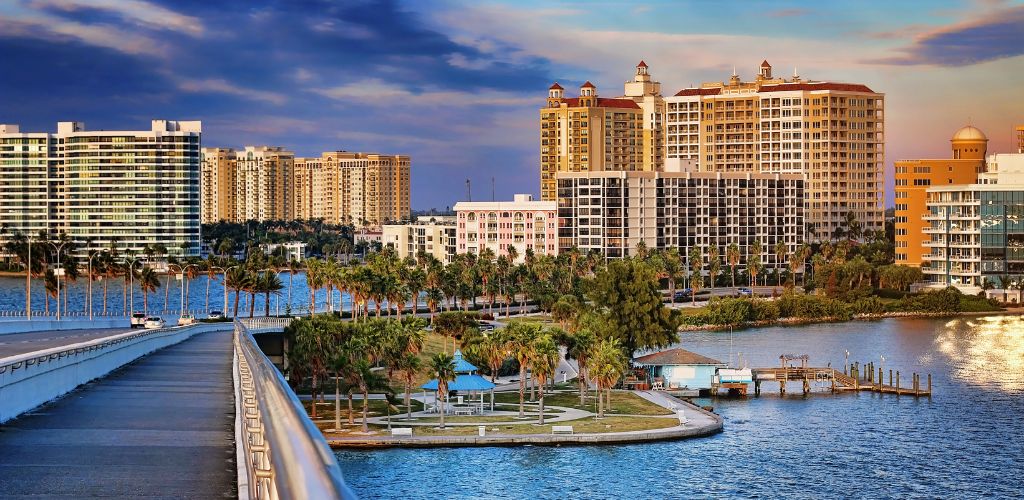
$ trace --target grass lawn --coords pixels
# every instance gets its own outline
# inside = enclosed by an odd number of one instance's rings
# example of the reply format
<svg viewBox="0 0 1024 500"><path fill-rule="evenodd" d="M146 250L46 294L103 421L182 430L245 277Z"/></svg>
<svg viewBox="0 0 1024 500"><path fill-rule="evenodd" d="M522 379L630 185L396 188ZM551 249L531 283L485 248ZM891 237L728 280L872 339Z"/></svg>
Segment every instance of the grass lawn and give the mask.
<svg viewBox="0 0 1024 500"><path fill-rule="evenodd" d="M628 417L614 416L601 419L590 417L569 422L561 422L553 425L572 425L575 433L607 433L658 429L678 426L678 420L670 418ZM486 432L505 434L551 434L551 425L523 424L525 425L510 425L488 426ZM413 435L476 435L478 431L477 427L469 426L462 427L448 427L443 431L433 427L416 427L413 431ZM386 432L386 426L372 425L373 429ZM400 422L392 426L401 426Z"/></svg>
<svg viewBox="0 0 1024 500"><path fill-rule="evenodd" d="M317 408L317 419L322 419L327 418L334 419L334 401L330 400L326 403L318 403ZM388 415L384 400L379 400L371 399L369 403L369 417ZM353 412L357 419L362 417L362 399L353 399ZM347 400L344 394L340 403L341 411L341 415L343 420L347 419L348 411ZM413 399L411 402L412 411L414 412L423 410L423 404ZM399 413L393 407L390 412L393 415L406 413L406 407L403 403L398 405ZM301 402L309 415L311 406L311 401L306 400Z"/></svg>
<svg viewBox="0 0 1024 500"><path fill-rule="evenodd" d="M625 415L672 415L671 411L637 396L630 392L612 391L611 402L611 409L606 413ZM545 406L560 406L581 409L596 412L596 400L593 394L589 395L586 406L579 405L579 395L575 391L546 394L545 399ZM519 399L518 392L501 392L495 394L495 401L501 403L511 403L518 404ZM528 400L529 395L527 392L527 404Z"/></svg>

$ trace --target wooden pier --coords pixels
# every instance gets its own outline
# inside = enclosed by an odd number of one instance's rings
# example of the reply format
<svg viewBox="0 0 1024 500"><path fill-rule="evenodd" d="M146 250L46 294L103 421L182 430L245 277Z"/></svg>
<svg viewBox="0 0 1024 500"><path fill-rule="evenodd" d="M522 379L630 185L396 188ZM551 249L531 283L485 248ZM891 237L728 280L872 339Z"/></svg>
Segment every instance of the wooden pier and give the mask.
<svg viewBox="0 0 1024 500"><path fill-rule="evenodd" d="M927 375L924 383L921 374L911 373L909 386L905 386L906 378L901 383L901 375L899 371L888 370L888 383L886 383L882 367L876 371L873 363L866 364L854 363L840 371L830 367L810 367L808 355L782 355L779 367L751 369L755 396L760 395L762 382L775 382L779 384L780 395L786 395L788 384L799 384L804 395L810 394L814 384L828 384L831 392L848 391L863 391L919 397L923 396L930 397L932 393L931 374ZM722 384L711 389L714 395L721 389L730 389L730 393L736 394L735 388Z"/></svg>

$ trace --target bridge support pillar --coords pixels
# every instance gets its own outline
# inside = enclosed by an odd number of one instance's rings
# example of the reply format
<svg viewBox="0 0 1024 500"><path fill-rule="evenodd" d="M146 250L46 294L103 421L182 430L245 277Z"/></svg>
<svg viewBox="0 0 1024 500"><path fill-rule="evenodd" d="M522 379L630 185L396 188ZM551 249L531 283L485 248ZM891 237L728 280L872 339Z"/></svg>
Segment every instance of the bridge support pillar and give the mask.
<svg viewBox="0 0 1024 500"><path fill-rule="evenodd" d="M810 382L806 377L805 379L804 377L802 386L803 390L803 393L805 396L809 394L811 386L810 387Z"/></svg>
<svg viewBox="0 0 1024 500"><path fill-rule="evenodd" d="M755 396L760 396L761 388L761 384L760 380L754 380L755 390Z"/></svg>
<svg viewBox="0 0 1024 500"><path fill-rule="evenodd" d="M786 389L786 381L787 380L783 379L779 381L780 385L780 395L785 395Z"/></svg>

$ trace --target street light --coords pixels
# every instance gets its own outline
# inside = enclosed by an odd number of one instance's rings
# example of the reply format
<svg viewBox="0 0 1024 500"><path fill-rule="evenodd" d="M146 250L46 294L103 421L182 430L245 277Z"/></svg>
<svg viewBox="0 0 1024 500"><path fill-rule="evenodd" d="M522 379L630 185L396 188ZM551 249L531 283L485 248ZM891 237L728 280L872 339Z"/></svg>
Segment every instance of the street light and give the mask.
<svg viewBox="0 0 1024 500"><path fill-rule="evenodd" d="M227 317L228 313L228 287L226 281L228 272L235 268L240 267L240 265L235 265L224 268L218 268L223 270L223 313L224 317Z"/></svg>
<svg viewBox="0 0 1024 500"><path fill-rule="evenodd" d="M88 291L87 304L89 311L89 321L93 321L93 293L92 288L93 284L92 282L93 278L92 271L92 260L100 253L96 252L90 252L88 259L88 277L89 281L88 286Z"/></svg>
<svg viewBox="0 0 1024 500"><path fill-rule="evenodd" d="M188 268L193 267L198 267L194 264L190 264L183 267L179 266L181 273L181 278L182 284L179 285L181 297L180 300L181 311L179 317L184 315L185 311L185 287L187 284L187 279L186 272Z"/></svg>
<svg viewBox="0 0 1024 500"><path fill-rule="evenodd" d="M135 264L140 263L140 260L136 258L131 258L125 257L125 264L129 265L128 269L129 279L129 306L130 312L127 314L130 318L134 311L134 268Z"/></svg>
<svg viewBox="0 0 1024 500"><path fill-rule="evenodd" d="M61 282L60 278L64 275L64 270L62 266L61 257L62 251L64 247L69 241L62 241L59 245L55 242L46 242L51 245L52 245L57 253L56 261L58 266L54 271L57 283L56 312L56 320L61 321Z"/></svg>

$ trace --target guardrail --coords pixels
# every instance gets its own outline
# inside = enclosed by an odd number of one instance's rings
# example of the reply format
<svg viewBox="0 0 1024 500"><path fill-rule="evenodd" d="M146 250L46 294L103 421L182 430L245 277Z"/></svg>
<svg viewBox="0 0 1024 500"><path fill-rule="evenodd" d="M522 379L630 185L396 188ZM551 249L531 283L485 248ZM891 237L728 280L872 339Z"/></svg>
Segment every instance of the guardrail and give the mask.
<svg viewBox="0 0 1024 500"><path fill-rule="evenodd" d="M236 440L240 445L238 451L239 496L245 499L356 498L344 482L340 468L323 435L307 415L304 408L281 374L260 350L246 323L269 330L272 326L259 320L280 319L278 329L283 328L289 318L254 318L253 320L235 321L234 352L236 407Z"/></svg>
<svg viewBox="0 0 1024 500"><path fill-rule="evenodd" d="M268 331L275 331L282 330L288 326L293 320L293 318L267 317L256 317L252 318L240 318L236 320L241 323L247 328L250 333L262 333Z"/></svg>
<svg viewBox="0 0 1024 500"><path fill-rule="evenodd" d="M82 384L103 376L120 367L158 349L181 342L198 333L230 329L232 325L211 323L182 327L128 332L83 342L0 358L0 422L4 422L70 391Z"/></svg>

